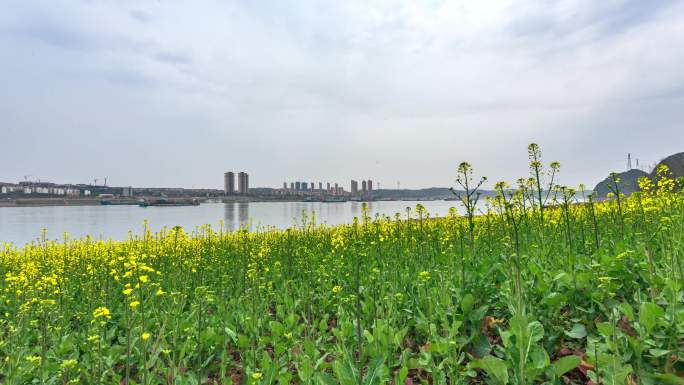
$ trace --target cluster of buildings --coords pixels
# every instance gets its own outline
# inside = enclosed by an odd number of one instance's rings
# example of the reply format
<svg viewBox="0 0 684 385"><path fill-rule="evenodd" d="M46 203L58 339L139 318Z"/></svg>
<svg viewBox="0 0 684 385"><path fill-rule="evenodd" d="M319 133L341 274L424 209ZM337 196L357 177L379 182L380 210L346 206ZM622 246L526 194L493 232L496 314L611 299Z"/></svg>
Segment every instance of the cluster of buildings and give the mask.
<svg viewBox="0 0 684 385"><path fill-rule="evenodd" d="M282 189L279 190L280 194L291 195L319 195L342 196L361 197L370 195L373 189L373 184L372 180L363 180L361 183L361 187L359 190L359 182L352 179L350 191L345 191L345 189L337 183L333 183L327 182L324 186L323 182L313 183L315 182L303 182L299 181L295 182L284 182Z"/></svg>
<svg viewBox="0 0 684 385"><path fill-rule="evenodd" d="M345 189L337 183L333 183L327 182L324 187L323 182L318 182L317 187L315 182L304 182L296 181L298 182L283 183L283 187L280 191L282 194L291 195L345 195Z"/></svg>
<svg viewBox="0 0 684 385"><path fill-rule="evenodd" d="M32 197L38 196L43 197L55 197L74 198L96 196L106 194L127 197L133 196L133 189L130 187L115 187L80 184L59 184L48 182L23 181L16 184L0 182L0 195L7 197L19 197L23 196Z"/></svg>
<svg viewBox="0 0 684 385"><path fill-rule="evenodd" d="M371 180L362 180L361 185L361 190L359 190L359 185L358 181L352 179L351 184L351 194L355 196L362 195L369 195L372 193L373 189L373 181Z"/></svg>
<svg viewBox="0 0 684 385"><path fill-rule="evenodd" d="M245 195L249 193L249 175L244 172L239 172L237 175L237 191L235 185L236 174L231 171L224 173L224 195L234 195L236 194Z"/></svg>

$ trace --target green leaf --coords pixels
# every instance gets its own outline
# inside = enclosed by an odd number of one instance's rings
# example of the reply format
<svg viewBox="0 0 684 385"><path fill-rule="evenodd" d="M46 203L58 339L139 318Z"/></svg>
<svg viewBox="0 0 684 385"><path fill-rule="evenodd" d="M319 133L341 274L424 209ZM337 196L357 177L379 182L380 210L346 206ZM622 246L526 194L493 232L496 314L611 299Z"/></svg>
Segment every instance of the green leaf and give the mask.
<svg viewBox="0 0 684 385"><path fill-rule="evenodd" d="M285 331L284 327L280 322L276 321L271 321L270 323L272 335L277 338L283 335Z"/></svg>
<svg viewBox="0 0 684 385"><path fill-rule="evenodd" d="M581 361L579 357L574 355L569 355L571 356L566 356L559 359L553 362L553 367L555 375L559 377L570 371L574 369L579 365L580 365Z"/></svg>
<svg viewBox="0 0 684 385"><path fill-rule="evenodd" d="M309 382L313 374L313 364L310 357L306 355L302 355L299 359L299 361L295 363L297 369L297 373L300 379L304 382Z"/></svg>
<svg viewBox="0 0 684 385"><path fill-rule="evenodd" d="M227 327L225 327L224 330L224 334L234 342L237 342L237 334L231 329Z"/></svg>
<svg viewBox="0 0 684 385"><path fill-rule="evenodd" d="M652 332L656 325L659 318L661 318L665 314L663 309L655 303L646 302L641 305L639 315L639 323L646 328L649 334Z"/></svg>
<svg viewBox="0 0 684 385"><path fill-rule="evenodd" d="M528 324L527 317L520 315L515 315L510 319L509 323L510 327L510 331L516 338L519 343L527 344L528 335Z"/></svg>
<svg viewBox="0 0 684 385"><path fill-rule="evenodd" d="M541 323L537 321L533 321L528 324L528 330L530 337L533 342L537 342L541 340L542 339L544 335L544 331L543 327Z"/></svg>
<svg viewBox="0 0 684 385"><path fill-rule="evenodd" d="M544 300L544 303L552 307L557 307L561 304L567 301L567 296L557 292L553 292L548 295L547 296Z"/></svg>
<svg viewBox="0 0 684 385"><path fill-rule="evenodd" d="M669 352L670 354L670 350L668 350L653 348L654 349L649 349L649 353L653 356L656 357L660 357L668 354Z"/></svg>
<svg viewBox="0 0 684 385"><path fill-rule="evenodd" d="M337 384L334 378L328 373L320 373L316 375L316 384L319 385L335 385ZM289 384L289 382L280 382L282 383Z"/></svg>
<svg viewBox="0 0 684 385"><path fill-rule="evenodd" d="M611 337L613 334L613 328L611 324L607 322L604 322L596 324L597 328L598 331L605 337Z"/></svg>
<svg viewBox="0 0 684 385"><path fill-rule="evenodd" d="M305 339L302 345L303 345L303 351L308 355L311 357L317 357L318 355L318 350L316 344L313 340L309 339Z"/></svg>
<svg viewBox="0 0 684 385"><path fill-rule="evenodd" d="M490 353L491 349L491 345L486 337L479 333L473 338L473 350L474 354L478 357L483 357Z"/></svg>
<svg viewBox="0 0 684 385"><path fill-rule="evenodd" d="M677 376L673 374L667 373L669 374L654 374L650 376L654 378L655 379L661 381L662 384L671 385L684 385L684 379Z"/></svg>
<svg viewBox="0 0 684 385"><path fill-rule="evenodd" d="M270 385L274 384L277 376L277 368L275 364L265 357L263 361L262 359L262 364L263 376L261 380L260 384L266 385Z"/></svg>
<svg viewBox="0 0 684 385"><path fill-rule="evenodd" d="M333 363L333 371L337 379L341 385L358 385L357 380L357 372L355 367L351 360L351 359L348 353Z"/></svg>
<svg viewBox="0 0 684 385"><path fill-rule="evenodd" d="M448 352L448 347L449 347L447 343L441 342L433 342L432 344L431 342L428 350L430 353L434 353L442 355Z"/></svg>
<svg viewBox="0 0 684 385"><path fill-rule="evenodd" d="M532 361L532 366L537 369L543 369L550 365L550 359L547 352L544 348L536 348L531 352L530 357Z"/></svg>
<svg viewBox="0 0 684 385"><path fill-rule="evenodd" d="M581 324L574 324L571 330L569 331L565 331L565 335L571 338L577 339L581 339L586 337L587 336L587 332L585 326Z"/></svg>
<svg viewBox="0 0 684 385"><path fill-rule="evenodd" d="M370 362L368 368L368 373L364 379L364 385L377 385L384 384L388 379L388 369L384 364L385 360L384 357L377 357Z"/></svg>
<svg viewBox="0 0 684 385"><path fill-rule="evenodd" d="M364 330L363 333L364 336L367 341L372 344L373 343L375 339L372 334L368 330Z"/></svg>
<svg viewBox="0 0 684 385"><path fill-rule="evenodd" d="M460 306L464 314L468 314L472 309L475 302L475 300L472 294L467 294L462 298Z"/></svg>
<svg viewBox="0 0 684 385"><path fill-rule="evenodd" d="M250 339L247 336L240 334L237 339L237 346L244 349L245 348L249 347L251 343Z"/></svg>
<svg viewBox="0 0 684 385"><path fill-rule="evenodd" d="M404 384L406 377L407 379L408 373L408 367L404 366L402 366L400 370L396 373L395 378L395 384L399 385Z"/></svg>
<svg viewBox="0 0 684 385"><path fill-rule="evenodd" d="M406 327L396 332L393 337L393 342L395 347L397 348L401 346L408 331L408 327Z"/></svg>
<svg viewBox="0 0 684 385"><path fill-rule="evenodd" d="M471 367L481 369L485 371L495 384L500 385L507 385L509 378L508 374L508 370L504 361L500 359L490 355L478 360L471 362Z"/></svg>
<svg viewBox="0 0 684 385"><path fill-rule="evenodd" d="M631 321L635 320L634 319L634 313L632 308L630 304L624 302L619 305L619 307L620 311Z"/></svg>

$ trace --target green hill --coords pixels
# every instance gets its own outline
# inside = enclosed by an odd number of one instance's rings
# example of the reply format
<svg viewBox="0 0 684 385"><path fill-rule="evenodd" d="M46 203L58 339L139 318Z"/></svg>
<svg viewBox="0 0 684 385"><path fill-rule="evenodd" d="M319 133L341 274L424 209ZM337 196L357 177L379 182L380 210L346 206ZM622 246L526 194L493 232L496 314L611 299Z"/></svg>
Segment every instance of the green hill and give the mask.
<svg viewBox="0 0 684 385"><path fill-rule="evenodd" d="M664 165L668 167L674 178L684 177L684 152L681 152L670 156L662 160L651 173L651 177L654 178L656 177L657 170L659 166Z"/></svg>
<svg viewBox="0 0 684 385"><path fill-rule="evenodd" d="M618 187L621 193L628 195L635 191L639 191L638 179L642 177L649 177L649 174L639 169L633 169L628 171L617 174L619 181ZM610 176L605 179L596 185L593 191L598 198L605 198L610 193L613 182Z"/></svg>

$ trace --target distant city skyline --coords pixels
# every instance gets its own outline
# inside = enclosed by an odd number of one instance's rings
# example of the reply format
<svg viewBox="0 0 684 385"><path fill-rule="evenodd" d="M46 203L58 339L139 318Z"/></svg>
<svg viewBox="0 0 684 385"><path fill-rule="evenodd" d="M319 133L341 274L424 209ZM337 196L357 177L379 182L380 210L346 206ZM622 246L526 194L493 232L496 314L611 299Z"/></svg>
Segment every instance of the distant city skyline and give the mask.
<svg viewBox="0 0 684 385"><path fill-rule="evenodd" d="M226 195L241 194L246 194L250 188L270 188L276 190L280 189L296 191L315 189L318 184L318 190L323 190L323 182L286 181L279 185L250 185L250 174L243 171L238 172L228 171L223 173L223 187L194 186L188 187L194 189L206 189L223 190ZM4 183L14 184L29 183L44 184L55 183L61 185L79 185L121 187L131 187L123 184L107 183L107 177L83 182L68 182L46 178L36 178L31 175L24 175L24 180L13 181L0 179L0 186ZM348 178L348 187L343 183L340 187L352 194L380 189L380 181L369 179L360 181ZM614 171L621 172L632 168L650 172L654 165L646 165L629 152L625 158L626 167ZM395 181L396 184L388 183L385 188L391 190L418 190L422 189L452 187L452 185L438 185L407 187L400 181ZM146 184L132 187L156 188L189 188L183 185L157 186ZM336 187L339 183L326 182L326 189L330 190ZM483 184L484 189L492 189L491 184ZM589 189L596 184L585 184Z"/></svg>
<svg viewBox="0 0 684 385"><path fill-rule="evenodd" d="M362 176L387 187L415 188L453 186L458 162L469 161L477 174L489 177L488 189L498 180L512 181L528 174L526 146L532 141L541 144L544 162L561 161L560 184L593 186L612 171L624 171L626 154L631 152L643 167L684 149L682 126L684 119L684 50L674 48L684 46L684 2L671 0L647 2L637 0L556 2L507 0L494 2L450 1L317 2L307 0L281 3L237 2L124 2L7 0L0 15L0 83L0 181L17 182L28 176L61 183L86 183L107 177L108 184L123 186L160 186L223 189L220 176L226 167L250 172L250 186L279 187L284 180L336 181L348 188L348 179Z"/></svg>

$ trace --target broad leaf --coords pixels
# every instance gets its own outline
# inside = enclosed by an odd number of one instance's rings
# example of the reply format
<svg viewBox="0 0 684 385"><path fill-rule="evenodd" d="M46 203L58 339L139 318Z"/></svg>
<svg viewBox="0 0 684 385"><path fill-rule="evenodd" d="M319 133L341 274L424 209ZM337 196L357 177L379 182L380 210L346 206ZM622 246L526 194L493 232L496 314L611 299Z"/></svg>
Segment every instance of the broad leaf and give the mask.
<svg viewBox="0 0 684 385"><path fill-rule="evenodd" d="M462 298L460 306L464 314L467 315L472 309L475 302L475 300L472 294L467 294Z"/></svg>
<svg viewBox="0 0 684 385"><path fill-rule="evenodd" d="M570 355L571 356L566 356L559 359L553 362L553 369L556 376L559 377L572 370L581 364L581 360L578 356Z"/></svg>
<svg viewBox="0 0 684 385"><path fill-rule="evenodd" d="M388 375L388 369L384 364L385 360L384 357L377 357L370 362L368 368L368 373L365 378L363 384L366 385L378 385L386 383Z"/></svg>
<svg viewBox="0 0 684 385"><path fill-rule="evenodd" d="M530 337L533 342L537 342L541 340L542 339L544 335L544 331L543 327L541 323L537 321L533 321L528 324L528 332Z"/></svg>
<svg viewBox="0 0 684 385"><path fill-rule="evenodd" d="M404 384L406 377L407 379L408 373L408 367L404 366L402 366L400 370L396 373L395 378L395 384L399 385Z"/></svg>
<svg viewBox="0 0 684 385"><path fill-rule="evenodd" d="M536 369L543 369L550 365L550 359L545 349L540 347L535 349L530 353L530 358L532 362L532 366Z"/></svg>
<svg viewBox="0 0 684 385"><path fill-rule="evenodd" d="M656 325L659 318L665 314L663 309L659 305L652 303L646 302L641 305L640 309L639 318L639 323L646 328L649 334L652 332Z"/></svg>
<svg viewBox="0 0 684 385"><path fill-rule="evenodd" d="M673 374L667 373L669 374L655 374L650 377L652 377L657 380L659 380L659 383L669 385L684 385L684 378L679 377Z"/></svg>
<svg viewBox="0 0 684 385"><path fill-rule="evenodd" d="M569 331L565 331L566 336L571 337L569 338L580 339L584 338L587 336L587 332L585 326L581 324L574 324L571 330Z"/></svg>
<svg viewBox="0 0 684 385"><path fill-rule="evenodd" d="M476 360L471 363L471 368L478 368L484 370L496 385L507 385L509 380L508 371L507 367L504 361L500 359L490 355L489 355L482 358L483 359Z"/></svg>
<svg viewBox="0 0 684 385"><path fill-rule="evenodd" d="M357 372L354 366L349 359L348 355L347 355L341 359L336 360L333 364L333 371L337 379L341 385L358 385L357 380Z"/></svg>

